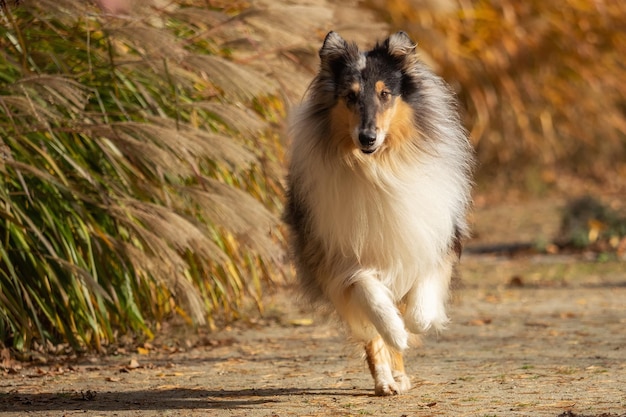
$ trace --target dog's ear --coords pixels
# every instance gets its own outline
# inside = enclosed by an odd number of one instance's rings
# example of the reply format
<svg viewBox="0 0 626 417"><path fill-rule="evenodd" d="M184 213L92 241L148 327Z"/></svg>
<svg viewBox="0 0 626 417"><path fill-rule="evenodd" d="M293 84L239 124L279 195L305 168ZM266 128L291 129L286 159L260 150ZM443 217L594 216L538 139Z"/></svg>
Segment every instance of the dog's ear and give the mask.
<svg viewBox="0 0 626 417"><path fill-rule="evenodd" d="M328 68L334 73L340 63L345 64L349 59L352 53L356 52L356 45L352 45L347 42L336 32L331 31L327 34L319 53L322 66L322 68Z"/></svg>
<svg viewBox="0 0 626 417"><path fill-rule="evenodd" d="M322 62L326 62L331 61L345 54L348 44L340 35L333 31L330 31L326 36L322 46L319 52L319 55Z"/></svg>
<svg viewBox="0 0 626 417"><path fill-rule="evenodd" d="M401 59L403 59L414 52L417 46L405 32L400 31L390 36L385 42L389 53L389 54L394 57Z"/></svg>
<svg viewBox="0 0 626 417"><path fill-rule="evenodd" d="M402 88L401 86L402 95L406 98L410 97L417 90L417 78L415 72L418 67L419 58L416 52L417 46L405 32L401 31L392 35L386 39L382 46L392 58L403 75L402 80Z"/></svg>
<svg viewBox="0 0 626 417"><path fill-rule="evenodd" d="M319 54L321 61L321 74L324 74L336 76L340 73L341 69L349 63L358 59L359 55L359 51L356 44L346 42L340 35L333 31L330 31L327 35L321 48Z"/></svg>

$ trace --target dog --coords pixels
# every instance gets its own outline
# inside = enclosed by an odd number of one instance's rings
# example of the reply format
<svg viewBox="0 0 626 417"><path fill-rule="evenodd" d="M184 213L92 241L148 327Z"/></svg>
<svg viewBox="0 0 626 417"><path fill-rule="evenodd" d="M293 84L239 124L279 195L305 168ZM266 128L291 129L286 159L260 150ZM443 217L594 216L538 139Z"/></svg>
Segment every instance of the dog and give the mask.
<svg viewBox="0 0 626 417"><path fill-rule="evenodd" d="M415 44L405 32L397 32L367 51L361 51L355 43L348 43L335 32L329 32L319 52L320 68L289 123L290 149L283 220L288 227L290 252L304 293L315 304L330 307L348 327L353 338L364 344L366 359L375 384L375 394L384 396L403 393L412 386L403 366L403 353L409 345L410 334L420 334L431 328L441 331L449 321L446 311L450 282L461 253L463 240L468 236L467 213L471 203L473 151L459 117L454 96L444 82L430 71L417 55Z"/></svg>

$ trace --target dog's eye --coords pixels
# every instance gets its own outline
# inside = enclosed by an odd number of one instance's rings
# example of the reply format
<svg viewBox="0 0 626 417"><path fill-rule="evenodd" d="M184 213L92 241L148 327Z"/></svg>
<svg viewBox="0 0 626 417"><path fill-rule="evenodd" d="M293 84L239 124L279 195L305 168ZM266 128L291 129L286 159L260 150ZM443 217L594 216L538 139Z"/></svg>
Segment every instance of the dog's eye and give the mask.
<svg viewBox="0 0 626 417"><path fill-rule="evenodd" d="M350 91L345 97L346 102L350 104L352 104L356 102L357 100L357 95L354 91Z"/></svg>
<svg viewBox="0 0 626 417"><path fill-rule="evenodd" d="M391 97L391 93L388 91L381 91L380 94L380 99L383 101L388 101Z"/></svg>

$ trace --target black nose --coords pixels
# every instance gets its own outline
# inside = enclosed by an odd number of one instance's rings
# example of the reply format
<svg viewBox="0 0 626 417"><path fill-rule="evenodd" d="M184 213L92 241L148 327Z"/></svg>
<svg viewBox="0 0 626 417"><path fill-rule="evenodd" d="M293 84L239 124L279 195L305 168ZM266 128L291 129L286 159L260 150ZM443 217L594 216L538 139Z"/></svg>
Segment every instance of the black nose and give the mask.
<svg viewBox="0 0 626 417"><path fill-rule="evenodd" d="M372 130L364 130L366 131L361 131L359 134L359 141L362 147L367 148L373 146L376 140L376 132Z"/></svg>

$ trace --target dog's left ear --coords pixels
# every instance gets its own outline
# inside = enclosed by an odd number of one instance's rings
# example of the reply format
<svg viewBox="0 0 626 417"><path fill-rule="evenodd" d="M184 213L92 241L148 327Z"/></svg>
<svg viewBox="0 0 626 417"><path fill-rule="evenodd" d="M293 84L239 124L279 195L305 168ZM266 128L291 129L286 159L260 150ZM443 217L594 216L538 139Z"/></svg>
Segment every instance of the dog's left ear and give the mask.
<svg viewBox="0 0 626 417"><path fill-rule="evenodd" d="M394 57L401 59L403 59L414 52L417 46L405 32L400 31L390 36L385 42L389 53L389 54Z"/></svg>

